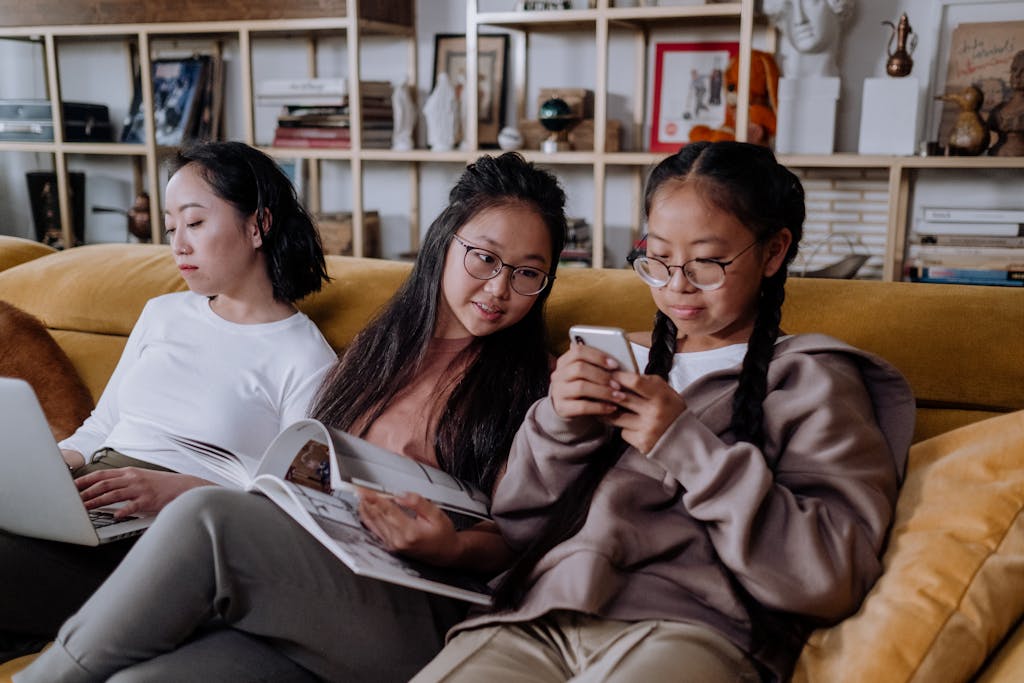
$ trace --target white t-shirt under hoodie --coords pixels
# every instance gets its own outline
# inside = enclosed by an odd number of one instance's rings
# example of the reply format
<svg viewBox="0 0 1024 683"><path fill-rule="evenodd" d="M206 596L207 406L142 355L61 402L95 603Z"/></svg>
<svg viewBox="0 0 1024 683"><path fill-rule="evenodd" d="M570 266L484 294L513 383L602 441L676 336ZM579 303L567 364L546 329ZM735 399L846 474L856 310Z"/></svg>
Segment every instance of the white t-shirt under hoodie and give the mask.
<svg viewBox="0 0 1024 683"><path fill-rule="evenodd" d="M221 484L230 484L170 442L167 435L185 436L221 446L244 457L251 473L268 444L284 427L306 415L314 393L336 356L314 323L299 311L284 320L259 324L238 324L222 319L211 309L208 298L188 291L160 296L149 301L131 332L122 355L93 413L73 435L60 443L60 447L80 451L90 462L93 452L105 446L129 456L179 472L190 474Z"/></svg>

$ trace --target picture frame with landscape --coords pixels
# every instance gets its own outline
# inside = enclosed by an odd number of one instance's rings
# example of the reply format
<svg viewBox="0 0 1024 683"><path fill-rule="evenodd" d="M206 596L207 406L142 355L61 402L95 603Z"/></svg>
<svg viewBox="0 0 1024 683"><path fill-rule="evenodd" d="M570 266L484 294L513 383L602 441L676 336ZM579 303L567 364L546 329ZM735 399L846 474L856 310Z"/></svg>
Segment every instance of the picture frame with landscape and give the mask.
<svg viewBox="0 0 1024 683"><path fill-rule="evenodd" d="M498 133L503 126L506 104L505 89L508 47L508 36L503 34L483 34L478 36L478 147L497 147ZM466 34L436 34L435 39L434 68L431 89L435 88L440 73L446 73L459 98L465 84L466 60Z"/></svg>

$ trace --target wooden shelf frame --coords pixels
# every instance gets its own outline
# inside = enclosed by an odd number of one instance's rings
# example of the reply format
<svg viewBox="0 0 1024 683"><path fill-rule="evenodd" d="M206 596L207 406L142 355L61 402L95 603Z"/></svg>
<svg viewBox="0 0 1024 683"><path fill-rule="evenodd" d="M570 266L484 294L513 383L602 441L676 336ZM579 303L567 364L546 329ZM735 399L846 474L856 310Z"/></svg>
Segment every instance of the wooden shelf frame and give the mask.
<svg viewBox="0 0 1024 683"><path fill-rule="evenodd" d="M522 151L528 159L546 166L588 170L593 175L593 264L601 268L604 254L608 174L626 169L632 178L633 232L639 232L643 181L647 171L665 155L640 151L606 152L608 97L608 45L613 31L633 33L635 64L633 139L639 141L649 97L647 78L651 31L656 28L730 26L741 44L737 128L742 139L748 119L750 70L749 49L762 18L755 14L755 0L672 7L609 7L609 0L599 0L595 9L539 11L477 12L478 0L466 0L468 120L477 120L477 37L483 28L498 27L514 32L509 69L518 116L525 119L529 39L534 33L590 33L595 43L594 150L548 154L532 150ZM415 16L411 25L396 25L361 19L358 2L350 2L346 16L309 19L256 20L65 26L0 27L0 39L29 41L40 45L49 101L61 102L58 60L62 44L102 40L120 41L137 47L144 107L148 113L145 138L142 144L64 142L61 107L53 107L54 138L52 142L0 142L0 151L52 154L57 175L57 191L65 244L73 243L67 164L70 156L131 157L137 180L151 195L152 240L161 240L162 212L160 205L159 162L173 150L155 144L151 73L154 42L189 36L237 40L242 83L243 141L255 145L255 106L253 75L253 46L265 39L288 37L302 40L309 57L306 76L316 76L317 41L327 37L344 36L347 81L359 83L361 37L388 36L407 46L407 82L416 89L418 71ZM410 194L409 246L413 251L419 246L421 177L424 165L472 163L479 155L499 152L478 149L476 126L469 126L469 149L438 153L424 149L405 151L362 148L361 134L352 135L352 149L291 149L265 146L261 149L279 159L302 159L308 166L309 209L321 210L320 176L322 162L342 162L350 165L354 254L364 255L364 172L375 164L408 163ZM1024 170L1024 158L978 157L937 157L837 154L829 155L780 155L780 162L797 169L875 169L887 172L889 205L883 280L901 278L908 231L910 200L919 173L930 170L999 169ZM357 86L351 90L352 132L362 131L360 92ZM774 33L766 33L770 46Z"/></svg>

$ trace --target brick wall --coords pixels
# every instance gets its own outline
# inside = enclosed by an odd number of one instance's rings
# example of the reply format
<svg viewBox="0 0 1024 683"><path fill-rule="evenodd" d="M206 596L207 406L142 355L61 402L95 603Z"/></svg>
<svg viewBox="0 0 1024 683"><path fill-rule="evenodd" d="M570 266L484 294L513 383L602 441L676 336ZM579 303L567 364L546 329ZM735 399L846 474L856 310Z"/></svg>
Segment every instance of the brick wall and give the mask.
<svg viewBox="0 0 1024 683"><path fill-rule="evenodd" d="M794 273L821 268L837 261L850 252L868 253L873 255L857 274L857 278L880 279L884 260L888 215L888 171L884 169L829 169L794 169L805 187L807 214L804 237L800 253L792 269Z"/></svg>

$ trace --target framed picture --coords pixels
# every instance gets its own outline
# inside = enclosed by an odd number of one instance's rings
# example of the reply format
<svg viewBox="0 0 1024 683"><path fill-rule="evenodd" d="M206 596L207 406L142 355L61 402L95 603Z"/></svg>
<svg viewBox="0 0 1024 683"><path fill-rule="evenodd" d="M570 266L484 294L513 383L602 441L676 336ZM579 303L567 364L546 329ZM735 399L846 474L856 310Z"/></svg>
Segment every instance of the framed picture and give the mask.
<svg viewBox="0 0 1024 683"><path fill-rule="evenodd" d="M181 59L158 59L152 61L152 78L155 136L157 145L175 146L194 136L206 94L205 79L213 77L210 71L211 58L207 55ZM141 80L136 72L133 100L130 111L122 131L121 142L142 143L144 135L144 113L142 109Z"/></svg>
<svg viewBox="0 0 1024 683"><path fill-rule="evenodd" d="M723 124L725 117L725 94L723 86L723 75L730 59L738 54L738 42L704 42L698 43L659 43L655 45L655 61L650 150L660 152L674 152L689 142L689 131L696 125L702 124L717 127Z"/></svg>
<svg viewBox="0 0 1024 683"><path fill-rule="evenodd" d="M971 85L977 86L984 96L979 114L986 120L992 108L1013 94L1009 84L1011 63L1015 54L1024 49L1024 0L939 0L934 11L932 35L938 37L929 88L927 134L941 145L945 145L959 109L956 103L935 101L935 96L959 92ZM978 16L983 16L986 22L975 22Z"/></svg>
<svg viewBox="0 0 1024 683"><path fill-rule="evenodd" d="M505 114L505 84L508 43L508 36L504 34L492 35L478 35L478 146L483 147L497 147L498 132L502 128ZM466 38L464 34L438 34L435 38L435 52L432 90L436 85L438 76L443 72L447 74L460 99L466 80Z"/></svg>

